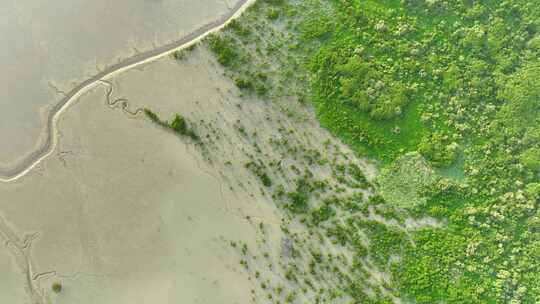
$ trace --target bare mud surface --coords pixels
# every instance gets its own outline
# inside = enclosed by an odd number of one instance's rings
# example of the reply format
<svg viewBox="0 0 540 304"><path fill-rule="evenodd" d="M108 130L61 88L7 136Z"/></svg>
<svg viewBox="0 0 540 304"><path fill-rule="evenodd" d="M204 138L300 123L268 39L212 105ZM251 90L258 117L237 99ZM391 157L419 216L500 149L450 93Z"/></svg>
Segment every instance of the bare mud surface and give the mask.
<svg viewBox="0 0 540 304"><path fill-rule="evenodd" d="M249 241L254 239L253 224L229 210L233 208L242 209L247 202L239 200L225 189L190 145L140 119L130 119L121 111L114 111L104 105L105 88L99 88L81 98L60 122L61 140L54 157L48 159L39 168L15 183L0 185L0 211L7 224L0 229L6 245L2 247L0 267L7 268L9 276L1 276L12 289L0 292L0 301L14 303L91 303L247 303L249 296L249 282L238 270L236 255L230 248L227 240L240 238ZM53 282L61 282L63 290L59 295L51 291ZM265 217L273 218L273 213L267 209ZM181 98L179 104L188 102Z"/></svg>
<svg viewBox="0 0 540 304"><path fill-rule="evenodd" d="M50 141L50 131L47 127L58 104L86 81L111 69L120 67L135 60L152 55L154 50L160 51L175 46L175 42L202 27L214 22L235 8L238 3L231 0L204 0L198 1L184 0L90 1L84 0L55 2L45 1L7 1L0 9L0 44L4 47L0 53L0 64L4 67L0 73L0 80L6 89L0 95L2 110L0 116L0 175L7 176L25 166L24 161L37 155Z"/></svg>

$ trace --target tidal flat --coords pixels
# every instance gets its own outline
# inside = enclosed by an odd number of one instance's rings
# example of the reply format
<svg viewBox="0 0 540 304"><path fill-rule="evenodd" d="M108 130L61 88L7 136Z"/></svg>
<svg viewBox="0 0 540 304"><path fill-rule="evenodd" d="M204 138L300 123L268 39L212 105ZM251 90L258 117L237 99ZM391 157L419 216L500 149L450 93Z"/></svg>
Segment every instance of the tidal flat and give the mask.
<svg viewBox="0 0 540 304"><path fill-rule="evenodd" d="M0 115L0 170L7 172L42 146L48 140L47 122L49 113L62 98L80 84L110 67L149 51L171 44L205 25L215 21L232 9L236 3L232 1L209 0L195 1L184 0L90 1L85 0L69 1L8 1L3 3L0 9L0 44L4 47L0 53L0 64L3 68L0 74L0 80L6 89L0 93L2 111Z"/></svg>
<svg viewBox="0 0 540 304"><path fill-rule="evenodd" d="M331 189L339 188L332 166L316 158L324 153L335 162L355 163L370 180L375 176L373 165L355 157L354 153L318 125L310 109L302 106L284 110L283 105L250 98L246 99L205 46L198 45L188 51L183 59L169 56L109 79L82 96L64 112L58 123L59 141L53 153L27 174L13 182L0 184L2 229L0 235L6 244L6 261L0 265L6 269L6 280L14 289L2 297L15 303L32 300L39 304L58 303L171 303L181 301L188 303L263 303L267 298L312 301L328 294L312 290L299 294L305 286L288 280L291 265L299 265L295 275L304 275L323 291L339 286L339 277L322 269L310 274L304 268L311 258L298 259L298 250L308 253L313 248L340 261L339 267L345 271L351 261L350 252L319 234L310 239L306 225L286 214L272 194L283 184L292 192L300 171L309 172ZM168 126L175 116L182 117L198 139L176 133ZM144 108L152 110L164 123L156 125L139 110ZM349 188L342 193L369 196L369 190ZM278 166L269 167L265 162L283 159ZM336 303L347 301L348 297L341 297ZM370 270L380 276L378 270Z"/></svg>
<svg viewBox="0 0 540 304"><path fill-rule="evenodd" d="M244 209L250 202L238 199L224 188L216 173L204 163L191 144L154 126L144 119L131 118L119 109L115 110L105 106L106 87L102 86L83 96L59 121L60 141L53 156L48 158L29 174L13 183L0 184L0 210L7 227L1 233L3 244L18 244L12 251L9 246L2 247L2 269L7 268L5 278L11 287L8 293L0 291L0 300L23 304L31 299L40 304L51 303L170 303L181 301L189 303L248 303L250 283L240 270L236 253L230 248L229 239L241 239L254 246L256 226L232 209ZM259 214L271 219L276 215L267 207ZM177 98L178 106L189 106L190 99ZM51 289L56 282L62 283L62 290L57 293Z"/></svg>

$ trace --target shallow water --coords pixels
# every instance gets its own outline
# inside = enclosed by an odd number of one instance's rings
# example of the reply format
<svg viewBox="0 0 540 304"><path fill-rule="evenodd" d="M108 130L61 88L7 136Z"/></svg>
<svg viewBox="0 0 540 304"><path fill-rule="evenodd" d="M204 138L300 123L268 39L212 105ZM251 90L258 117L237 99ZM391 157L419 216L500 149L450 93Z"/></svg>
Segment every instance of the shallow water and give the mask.
<svg viewBox="0 0 540 304"><path fill-rule="evenodd" d="M56 1L34 0L4 0L0 5L0 66L0 80L5 88L0 93L0 164L12 163L23 157L37 144L42 128L46 121L47 108L62 98L62 92L67 92L85 79L97 74L99 70L132 56L139 52L147 51L174 41L203 25L218 19L234 2L230 0L92 0L66 0Z"/></svg>

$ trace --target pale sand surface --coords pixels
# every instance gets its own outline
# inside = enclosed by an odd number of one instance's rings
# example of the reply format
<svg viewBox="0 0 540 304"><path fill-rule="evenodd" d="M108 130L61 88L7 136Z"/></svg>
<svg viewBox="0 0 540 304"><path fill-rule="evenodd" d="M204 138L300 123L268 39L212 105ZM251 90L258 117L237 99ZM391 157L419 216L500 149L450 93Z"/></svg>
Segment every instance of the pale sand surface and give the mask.
<svg viewBox="0 0 540 304"><path fill-rule="evenodd" d="M0 168L21 159L37 145L47 118L47 111L69 91L79 83L95 75L105 68L128 58L174 41L204 25L217 19L231 8L236 2L229 0L124 0L119 1L99 0L52 1L38 0L8 0L3 2L0 8L0 64L3 68L0 72L0 81L6 89L0 92Z"/></svg>

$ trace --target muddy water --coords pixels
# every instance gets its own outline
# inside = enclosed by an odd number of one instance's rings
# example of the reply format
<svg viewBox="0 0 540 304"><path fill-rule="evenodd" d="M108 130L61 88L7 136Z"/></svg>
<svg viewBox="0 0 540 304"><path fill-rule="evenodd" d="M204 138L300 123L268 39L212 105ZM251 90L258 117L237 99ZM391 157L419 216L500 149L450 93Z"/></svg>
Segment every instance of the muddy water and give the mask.
<svg viewBox="0 0 540 304"><path fill-rule="evenodd" d="M67 1L23 0L4 0L0 6L0 77L4 89L0 91L0 167L13 163L22 158L37 145L39 139L44 137L42 128L46 122L46 110L62 98L62 93L67 92L78 84L106 67L142 52L147 51L174 41L203 25L218 19L234 4L234 0L71 0Z"/></svg>

